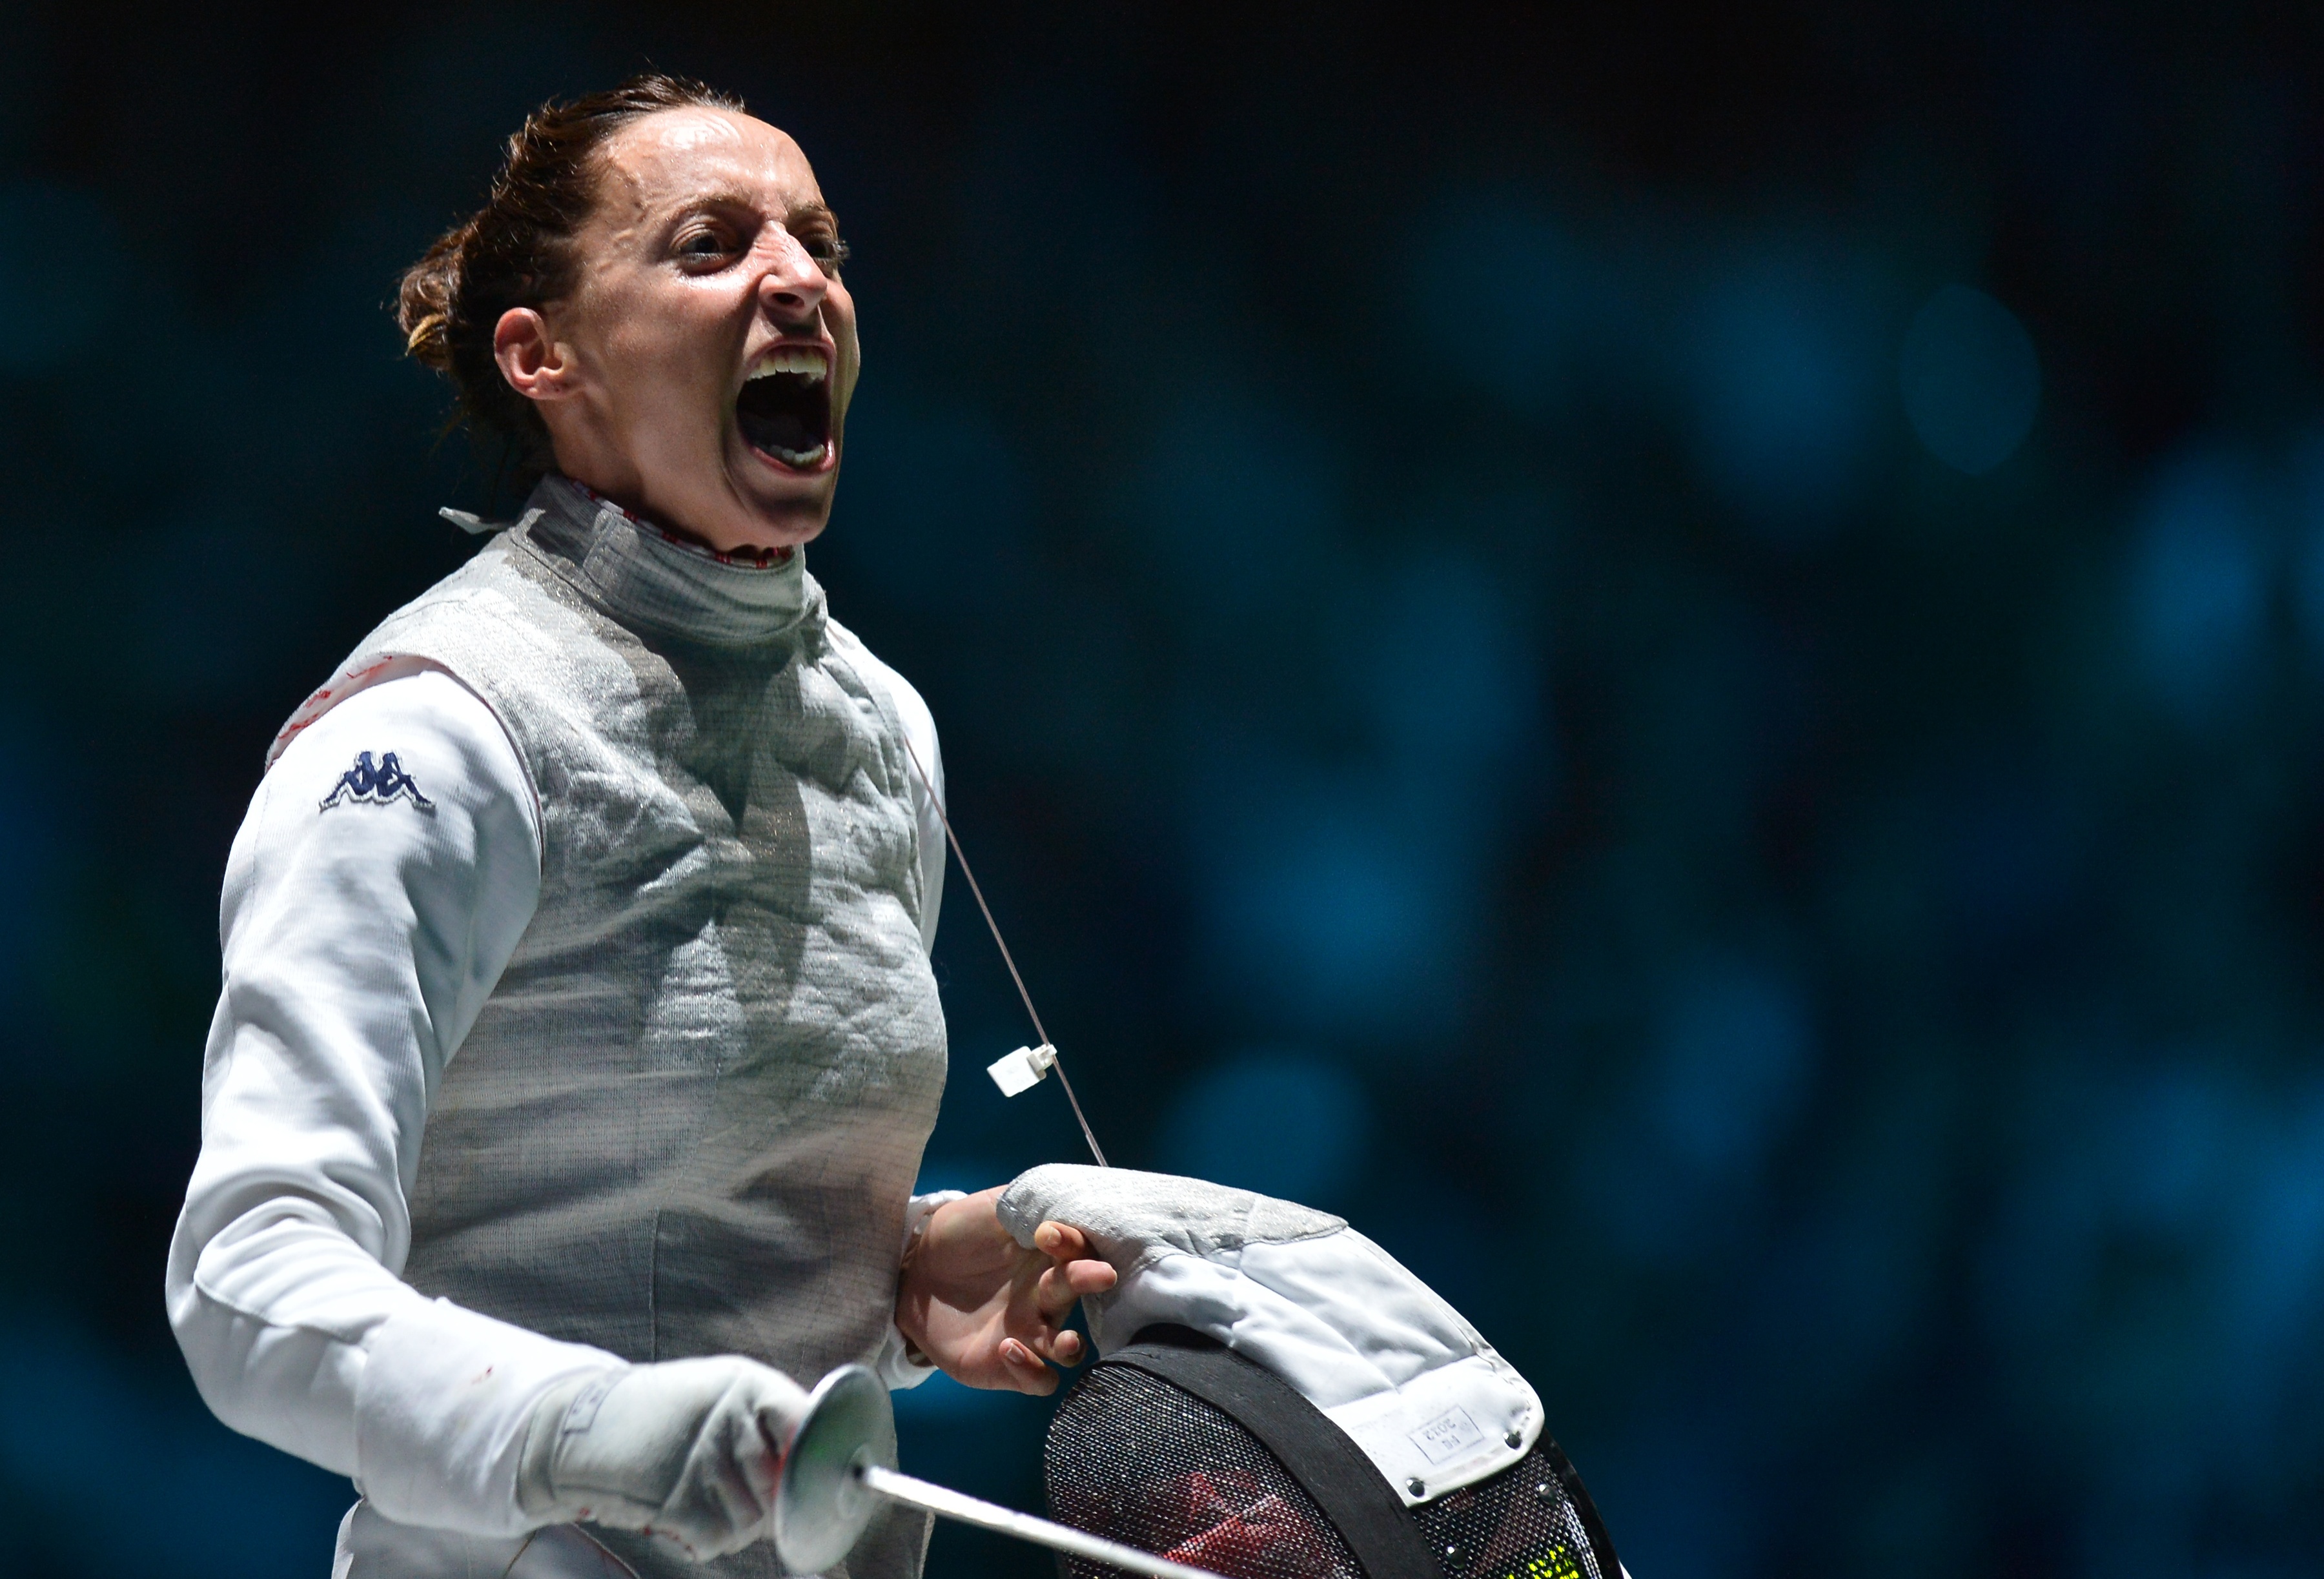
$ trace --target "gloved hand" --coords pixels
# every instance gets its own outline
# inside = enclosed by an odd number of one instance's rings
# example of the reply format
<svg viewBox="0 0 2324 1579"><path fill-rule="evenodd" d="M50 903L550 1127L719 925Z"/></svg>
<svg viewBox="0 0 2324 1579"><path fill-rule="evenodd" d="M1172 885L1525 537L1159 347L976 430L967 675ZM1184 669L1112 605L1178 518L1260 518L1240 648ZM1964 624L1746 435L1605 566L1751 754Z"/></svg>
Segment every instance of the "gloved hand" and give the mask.
<svg viewBox="0 0 2324 1579"><path fill-rule="evenodd" d="M667 1537L697 1561L739 1550L764 1534L783 1450L804 1412L807 1394L780 1371L740 1356L723 1356L648 1364L575 1380L552 1390L536 1406L528 1432L520 1474L520 1503L528 1517L545 1522L584 1520Z"/></svg>

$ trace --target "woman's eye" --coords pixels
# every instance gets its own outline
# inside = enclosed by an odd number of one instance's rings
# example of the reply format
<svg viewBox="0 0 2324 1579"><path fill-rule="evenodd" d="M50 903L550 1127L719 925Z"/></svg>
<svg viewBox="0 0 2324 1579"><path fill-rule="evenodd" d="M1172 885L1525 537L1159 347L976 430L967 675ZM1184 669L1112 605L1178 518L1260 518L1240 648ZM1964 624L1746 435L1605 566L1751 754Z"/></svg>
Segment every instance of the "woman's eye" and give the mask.
<svg viewBox="0 0 2324 1579"><path fill-rule="evenodd" d="M680 257L691 259L706 259L723 256L727 249L722 238L711 232L696 232L681 237L674 249Z"/></svg>

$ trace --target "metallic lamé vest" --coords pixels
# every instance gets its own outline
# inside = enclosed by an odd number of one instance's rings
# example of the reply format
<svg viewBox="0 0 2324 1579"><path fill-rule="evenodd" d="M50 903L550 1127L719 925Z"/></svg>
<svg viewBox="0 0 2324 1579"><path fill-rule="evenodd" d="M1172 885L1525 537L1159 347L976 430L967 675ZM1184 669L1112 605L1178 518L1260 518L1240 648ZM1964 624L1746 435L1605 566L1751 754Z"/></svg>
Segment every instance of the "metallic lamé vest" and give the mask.
<svg viewBox="0 0 2324 1579"><path fill-rule="evenodd" d="M875 1357L891 1318L902 1216L945 1079L945 1028L919 930L923 892L908 760L893 700L795 554L776 570L735 563L672 541L560 478L537 491L525 521L366 637L343 673L395 656L437 662L484 697L506 727L540 796L544 854L538 910L432 1099L410 1199L413 1242L404 1275L414 1287L549 1335L600 1346L638 1362L732 1352L764 1360L808 1386L836 1364ZM853 1579L915 1572L921 1537L917 1521L884 1555L859 1546ZM634 1537L603 1534L642 1574L702 1572ZM715 1565L719 1573L777 1572L764 1544Z"/></svg>

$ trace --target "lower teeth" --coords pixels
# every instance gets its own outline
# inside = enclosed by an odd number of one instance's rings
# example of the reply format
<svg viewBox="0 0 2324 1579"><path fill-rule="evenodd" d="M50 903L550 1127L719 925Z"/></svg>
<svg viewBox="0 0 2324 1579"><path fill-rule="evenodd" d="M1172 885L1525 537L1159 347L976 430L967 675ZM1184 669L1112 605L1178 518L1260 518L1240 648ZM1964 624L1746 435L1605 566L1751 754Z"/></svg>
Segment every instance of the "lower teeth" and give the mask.
<svg viewBox="0 0 2324 1579"><path fill-rule="evenodd" d="M805 451L794 450L777 446L767 446L768 452L789 466L805 469L818 464L825 456L826 445L818 444L812 448Z"/></svg>

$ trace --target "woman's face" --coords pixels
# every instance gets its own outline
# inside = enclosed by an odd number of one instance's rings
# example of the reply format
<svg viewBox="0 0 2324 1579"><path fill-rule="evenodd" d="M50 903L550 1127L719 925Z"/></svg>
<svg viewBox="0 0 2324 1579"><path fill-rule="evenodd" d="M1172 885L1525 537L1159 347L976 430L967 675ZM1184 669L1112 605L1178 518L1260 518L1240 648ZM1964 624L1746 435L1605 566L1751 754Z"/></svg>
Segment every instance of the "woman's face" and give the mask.
<svg viewBox="0 0 2324 1579"><path fill-rule="evenodd" d="M860 366L853 305L836 272L844 248L805 155L787 134L746 115L691 107L658 112L625 125L598 152L596 208L574 238L577 285L562 301L504 314L494 344L503 374L543 415L562 471L617 502L726 550L803 544L824 529L835 491L844 413Z"/></svg>

